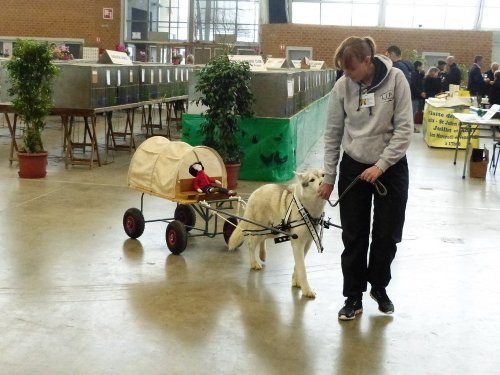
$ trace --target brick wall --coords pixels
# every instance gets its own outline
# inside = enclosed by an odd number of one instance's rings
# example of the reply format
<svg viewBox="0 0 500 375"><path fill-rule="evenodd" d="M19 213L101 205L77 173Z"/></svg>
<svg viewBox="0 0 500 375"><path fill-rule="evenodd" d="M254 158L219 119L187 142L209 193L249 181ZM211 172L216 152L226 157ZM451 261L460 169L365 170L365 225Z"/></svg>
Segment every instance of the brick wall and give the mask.
<svg viewBox="0 0 500 375"><path fill-rule="evenodd" d="M485 57L485 67L490 65L492 50L492 32L481 31L393 29L385 28L321 26L286 24L262 24L262 55L284 56L285 51L280 49L280 45L285 46L312 46L315 60L325 60L329 66L333 67L333 55L340 42L347 37L353 35L373 37L378 47L378 52L383 52L390 44L396 44L403 50L416 50L420 52L449 52L456 56L457 62L470 66L474 56L480 54ZM120 39L121 21L121 0L107 0L103 1L93 0L82 1L68 0L1 0L0 11L2 18L0 25L0 36L13 36L67 38L77 38L84 39L84 45L88 47L101 47L113 50ZM113 8L115 18L111 21L102 19L103 7Z"/></svg>
<svg viewBox="0 0 500 375"><path fill-rule="evenodd" d="M121 0L107 0L103 1L93 0L80 1L70 0L1 0L0 9L1 20L0 25L0 36L50 37L55 38L75 38L84 39L84 45L88 47L102 47L108 49L115 49L116 44L120 43L121 17ZM103 20L103 7L113 8L113 20ZM96 39L101 38L99 43Z"/></svg>
<svg viewBox="0 0 500 375"><path fill-rule="evenodd" d="M404 51L416 50L420 54L424 52L448 52L455 56L457 63L462 63L469 67L473 62L474 55L482 55L486 59L483 68L489 67L491 61L493 33L488 31L436 30L406 29L365 27L345 27L287 24L267 24L262 26L262 40L261 47L263 56L270 55L274 57L285 57L285 51L283 47L290 46L313 47L313 59L326 61L328 66L333 67L333 56L338 45L346 38L350 36L371 36L375 41L378 53L383 53L387 47L394 44L398 46Z"/></svg>

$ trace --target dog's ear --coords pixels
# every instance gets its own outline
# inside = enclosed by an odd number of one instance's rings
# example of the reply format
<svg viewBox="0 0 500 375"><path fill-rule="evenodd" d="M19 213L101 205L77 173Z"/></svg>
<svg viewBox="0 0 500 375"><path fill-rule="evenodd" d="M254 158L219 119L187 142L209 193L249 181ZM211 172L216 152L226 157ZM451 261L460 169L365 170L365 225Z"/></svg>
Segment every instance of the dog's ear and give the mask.
<svg viewBox="0 0 500 375"><path fill-rule="evenodd" d="M304 173L294 172L303 188L309 186L309 178L310 174L308 173Z"/></svg>
<svg viewBox="0 0 500 375"><path fill-rule="evenodd" d="M295 176L297 177L299 181L302 181L307 180L307 173L302 173L294 171Z"/></svg>

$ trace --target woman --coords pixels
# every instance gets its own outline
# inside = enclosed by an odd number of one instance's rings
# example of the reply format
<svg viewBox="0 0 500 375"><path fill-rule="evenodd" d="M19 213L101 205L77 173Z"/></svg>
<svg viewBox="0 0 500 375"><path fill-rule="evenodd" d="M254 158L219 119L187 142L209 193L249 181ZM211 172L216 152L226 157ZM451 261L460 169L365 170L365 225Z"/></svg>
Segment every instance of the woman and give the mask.
<svg viewBox="0 0 500 375"><path fill-rule="evenodd" d="M396 244L401 241L408 191L408 170L406 154L413 131L412 103L409 84L402 71L393 67L389 58L375 54L375 42L369 37L348 37L337 49L334 59L337 68L344 69L344 76L337 81L332 91L327 126L325 132L325 178L318 194L324 199L329 199L334 187L341 146L344 150L339 168L338 195L345 193L340 201L340 212L344 250L341 257L342 270L344 278L343 293L347 298L337 317L342 320L351 320L362 311L362 295L367 289L367 283L371 284L371 297L375 299L381 312L388 314L393 313L395 307L385 292L391 278L390 267L396 252ZM387 196L376 194L375 185L379 180L387 190ZM372 200L373 204L373 225L371 226ZM366 257L370 246L369 262ZM359 181L352 182L359 177Z"/></svg>
<svg viewBox="0 0 500 375"><path fill-rule="evenodd" d="M494 79L491 85L489 93L489 104L491 105L496 104L500 104L500 70L498 70L494 72Z"/></svg>
<svg viewBox="0 0 500 375"><path fill-rule="evenodd" d="M441 80L439 77L439 69L436 67L430 67L427 72L423 82L423 90L425 98L429 98L434 97L441 92Z"/></svg>

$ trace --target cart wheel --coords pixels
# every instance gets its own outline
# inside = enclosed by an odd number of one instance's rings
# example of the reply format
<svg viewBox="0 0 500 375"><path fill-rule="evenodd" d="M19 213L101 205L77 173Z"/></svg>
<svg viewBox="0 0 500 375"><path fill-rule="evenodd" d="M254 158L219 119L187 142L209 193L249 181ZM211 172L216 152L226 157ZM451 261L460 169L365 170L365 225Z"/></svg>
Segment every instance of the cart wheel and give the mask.
<svg viewBox="0 0 500 375"><path fill-rule="evenodd" d="M129 237L135 239L139 237L143 234L145 226L145 222L144 217L142 213L139 209L135 208L129 208L125 213L123 217L123 226L126 233Z"/></svg>
<svg viewBox="0 0 500 375"><path fill-rule="evenodd" d="M233 217L230 217L224 222L223 227L223 236L226 243L227 244L231 235L235 229L235 226L239 224L237 218Z"/></svg>
<svg viewBox="0 0 500 375"><path fill-rule="evenodd" d="M190 205L179 204L175 209L174 218L179 221L183 224L185 225L186 229L188 232L195 226L196 222L196 213L193 207Z"/></svg>
<svg viewBox="0 0 500 375"><path fill-rule="evenodd" d="M166 242L169 249L172 253L177 255L183 252L187 245L187 233L186 228L182 222L175 220L168 224L166 231Z"/></svg>

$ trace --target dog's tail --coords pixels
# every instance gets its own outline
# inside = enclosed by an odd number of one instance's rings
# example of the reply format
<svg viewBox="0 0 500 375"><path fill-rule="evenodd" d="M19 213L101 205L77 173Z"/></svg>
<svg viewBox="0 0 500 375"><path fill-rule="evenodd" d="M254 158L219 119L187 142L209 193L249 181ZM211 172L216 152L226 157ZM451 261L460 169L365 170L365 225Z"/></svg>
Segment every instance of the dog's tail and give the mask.
<svg viewBox="0 0 500 375"><path fill-rule="evenodd" d="M239 246L241 246L244 241L245 237L244 238L243 232L241 226L241 222L234 230L231 235L228 242L228 251L232 251L236 250Z"/></svg>

